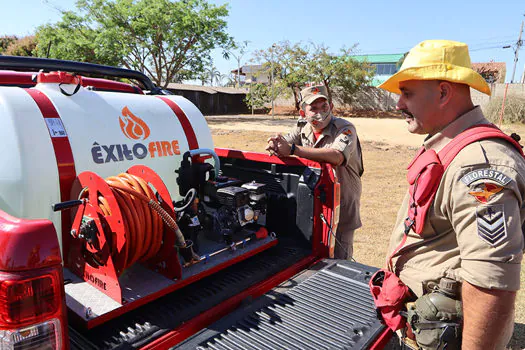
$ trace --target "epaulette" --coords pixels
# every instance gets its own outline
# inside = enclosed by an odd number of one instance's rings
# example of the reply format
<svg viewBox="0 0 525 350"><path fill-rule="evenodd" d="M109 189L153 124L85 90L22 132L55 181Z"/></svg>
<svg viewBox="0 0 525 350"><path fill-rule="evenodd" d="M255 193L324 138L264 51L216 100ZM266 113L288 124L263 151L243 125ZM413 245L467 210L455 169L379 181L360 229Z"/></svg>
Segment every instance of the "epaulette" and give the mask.
<svg viewBox="0 0 525 350"><path fill-rule="evenodd" d="M351 123L345 119L336 117L334 115L333 120L333 122L334 126L338 129L351 125L353 124Z"/></svg>

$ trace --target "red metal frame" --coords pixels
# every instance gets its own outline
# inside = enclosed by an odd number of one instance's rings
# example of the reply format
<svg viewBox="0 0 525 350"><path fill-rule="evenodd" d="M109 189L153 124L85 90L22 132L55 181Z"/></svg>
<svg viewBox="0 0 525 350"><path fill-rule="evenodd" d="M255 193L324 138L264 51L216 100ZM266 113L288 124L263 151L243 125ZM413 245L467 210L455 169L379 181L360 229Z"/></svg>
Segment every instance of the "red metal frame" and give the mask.
<svg viewBox="0 0 525 350"><path fill-rule="evenodd" d="M219 157L243 159L248 160L267 163L273 164L277 164L293 166L306 166L314 168L320 168L322 167L320 163L302 158L294 157L284 157L270 156L266 154L262 153L253 152L222 148L215 148L215 152Z"/></svg>
<svg viewBox="0 0 525 350"><path fill-rule="evenodd" d="M82 188L89 188L89 194L88 201L81 205L76 214L72 227L78 234L84 216L88 216L95 221L97 228L97 237L93 244L89 244L79 239L71 239L70 254L66 262L67 267L85 281L89 283L119 303L122 303L122 292L118 277L123 271L121 270L127 259L127 252L125 248L126 238L121 211L111 190L103 178L92 172L85 171L78 176ZM104 215L98 205L98 198L99 194L105 198L112 209L112 215ZM110 243L112 238L106 237L106 231L103 226L107 224L110 228L109 232L115 232L117 255L112 257ZM94 264L95 259L100 259L100 265Z"/></svg>
<svg viewBox="0 0 525 350"><path fill-rule="evenodd" d="M119 92L123 92L139 94L143 94L143 91L138 87L129 84L105 79L82 77L82 81L81 85L85 87L91 86L98 89ZM32 78L39 73L11 71L0 71L0 86L5 85L14 85L30 87L35 86L36 82Z"/></svg>
<svg viewBox="0 0 525 350"><path fill-rule="evenodd" d="M80 239L72 239L70 253L66 266L81 278L121 304L125 302L122 298L122 287L119 281L119 277L123 272L128 256L129 239L125 230L122 213L113 192L105 180L92 172L86 171L79 174L78 178L83 189L88 189L88 200L83 203L77 212L72 227L78 235L84 216L93 219L97 227L97 237L95 241L90 243ZM151 269L162 274L170 279L180 279L182 275L182 270L175 245L175 233L170 229L164 227L162 245L156 257L145 263ZM129 169L128 173L138 176L153 186L162 200L162 207L175 219L172 201L166 186L155 172L146 166L138 165ZM111 215L104 215L98 204L98 196L104 197L111 209ZM111 240L115 240L116 253L112 251L110 244Z"/></svg>
<svg viewBox="0 0 525 350"><path fill-rule="evenodd" d="M314 202L314 212L323 214L331 226L332 235L330 232L330 227L323 222L319 215L314 215L313 232L313 254L321 258L328 257L333 257L333 253L335 244L335 235L338 223L338 215L340 204L340 185L334 170L330 164L324 163L320 163L306 159L297 157L283 157L271 156L261 153L221 148L215 148L215 151L219 157L232 158L255 161L264 163L285 165L290 166L307 166L313 168L321 169L321 177L314 190L314 195L316 199ZM321 195L323 191L326 199L326 203L321 203Z"/></svg>
<svg viewBox="0 0 525 350"><path fill-rule="evenodd" d="M178 281L173 285L132 302L124 304L123 306L108 313L87 321L87 323L78 319L75 322L83 324L89 329L101 325L108 321L126 313L174 291L184 287L201 279L225 268L240 262L265 250L277 244L277 240L273 240L250 251L233 259L224 262L189 278Z"/></svg>

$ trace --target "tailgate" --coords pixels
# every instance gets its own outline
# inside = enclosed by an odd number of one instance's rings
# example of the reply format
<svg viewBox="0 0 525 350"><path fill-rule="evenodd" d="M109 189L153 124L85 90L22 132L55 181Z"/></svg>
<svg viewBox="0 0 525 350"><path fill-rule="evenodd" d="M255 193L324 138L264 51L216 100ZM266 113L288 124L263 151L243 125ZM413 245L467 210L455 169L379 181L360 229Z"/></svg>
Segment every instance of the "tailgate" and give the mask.
<svg viewBox="0 0 525 350"><path fill-rule="evenodd" d="M254 301L245 301L245 306L218 321L172 349L333 349L337 348L352 349L369 348L385 329L377 318L372 298L369 291L368 279L378 269L352 262L326 259L320 262Z"/></svg>

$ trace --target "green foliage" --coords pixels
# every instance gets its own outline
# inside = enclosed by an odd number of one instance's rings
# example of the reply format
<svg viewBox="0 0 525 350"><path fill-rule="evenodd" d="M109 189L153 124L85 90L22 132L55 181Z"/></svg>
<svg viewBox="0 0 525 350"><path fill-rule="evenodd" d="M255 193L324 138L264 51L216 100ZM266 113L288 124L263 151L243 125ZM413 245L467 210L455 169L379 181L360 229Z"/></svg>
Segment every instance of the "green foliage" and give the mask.
<svg viewBox="0 0 525 350"><path fill-rule="evenodd" d="M19 40L17 36L3 35L5 36L0 36L0 54L5 54L5 50L13 43Z"/></svg>
<svg viewBox="0 0 525 350"><path fill-rule="evenodd" d="M33 53L36 47L36 41L35 36L27 36L20 38L16 36L2 36L0 39L0 54L14 56L33 56Z"/></svg>
<svg viewBox="0 0 525 350"><path fill-rule="evenodd" d="M307 45L297 43L292 45L288 42L282 42L264 50L257 51L254 55L256 60L260 62L268 69L273 66L275 79L274 85L278 88L276 97L282 94L282 86L293 93L296 109L300 108L299 104L300 100L299 92L305 84L313 82L326 85L330 101L336 98L343 103L352 104L354 94L367 86L374 73L369 64L351 59L353 49L341 49L340 54L333 54L329 52L327 47L322 44L318 45L311 43Z"/></svg>
<svg viewBox="0 0 525 350"><path fill-rule="evenodd" d="M343 103L348 104L352 104L355 94L367 86L372 78L374 74L367 62L362 62L352 59L353 51L356 45L349 49L341 49L339 55L330 53L327 47L322 45L313 45L311 59L307 61L305 68L307 72L311 72L310 75L312 81L319 82L327 87L329 100L333 101L334 97ZM333 88L338 86L338 90Z"/></svg>
<svg viewBox="0 0 525 350"><path fill-rule="evenodd" d="M259 84L252 84L249 91L246 96L244 102L250 107L256 109L264 107L265 104L271 102L271 87L264 84L257 83Z"/></svg>
<svg viewBox="0 0 525 350"><path fill-rule="evenodd" d="M510 123L525 123L525 99L513 96L507 96L505 103L505 108L503 116L503 123L507 124ZM502 108L503 97L492 97L489 103L483 108L486 118L495 124L499 124L500 116Z"/></svg>
<svg viewBox="0 0 525 350"><path fill-rule="evenodd" d="M61 21L55 24L39 27L37 34L38 47L36 51L39 57L49 57L120 66L141 71L150 76L156 84L166 87L168 83L197 78L211 62L210 51L216 48L230 48L233 42L226 30L227 5L218 6L212 5L205 0L186 0L182 1L162 0L77 0L77 12L64 12Z"/></svg>
<svg viewBox="0 0 525 350"><path fill-rule="evenodd" d="M292 45L289 41L283 41L267 49L254 52L254 60L263 64L263 70L258 74L266 74L271 77L271 71L273 68L274 84L275 93L274 98L281 96L286 97L293 93L296 109L298 110L300 101L299 92L304 83L309 81L309 75L305 68L309 55L308 48L298 43Z"/></svg>
<svg viewBox="0 0 525 350"><path fill-rule="evenodd" d="M35 36L26 36L12 43L6 48L5 53L6 55L17 56L33 56L33 53L36 48L36 41Z"/></svg>

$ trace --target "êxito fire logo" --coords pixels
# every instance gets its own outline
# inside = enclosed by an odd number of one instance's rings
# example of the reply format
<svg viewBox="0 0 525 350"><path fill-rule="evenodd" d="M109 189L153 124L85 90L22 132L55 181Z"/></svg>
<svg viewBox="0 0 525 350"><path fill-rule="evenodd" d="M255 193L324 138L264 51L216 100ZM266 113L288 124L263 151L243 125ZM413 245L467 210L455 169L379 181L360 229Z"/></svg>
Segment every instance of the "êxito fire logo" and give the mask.
<svg viewBox="0 0 525 350"><path fill-rule="evenodd" d="M150 129L144 121L136 116L125 106L122 110L122 114L119 119L121 129L125 136L130 139L137 140L144 140L149 137L150 133Z"/></svg>
<svg viewBox="0 0 525 350"><path fill-rule="evenodd" d="M91 150L93 161L98 164L128 160L143 159L149 156L150 158L180 155L179 143L177 139L170 141L151 141L146 145L138 142L133 144L121 144L101 145L95 142ZM146 140L150 135L150 128L143 120L131 112L127 106L122 109L122 113L119 119L120 127L123 133L128 139L135 140Z"/></svg>

